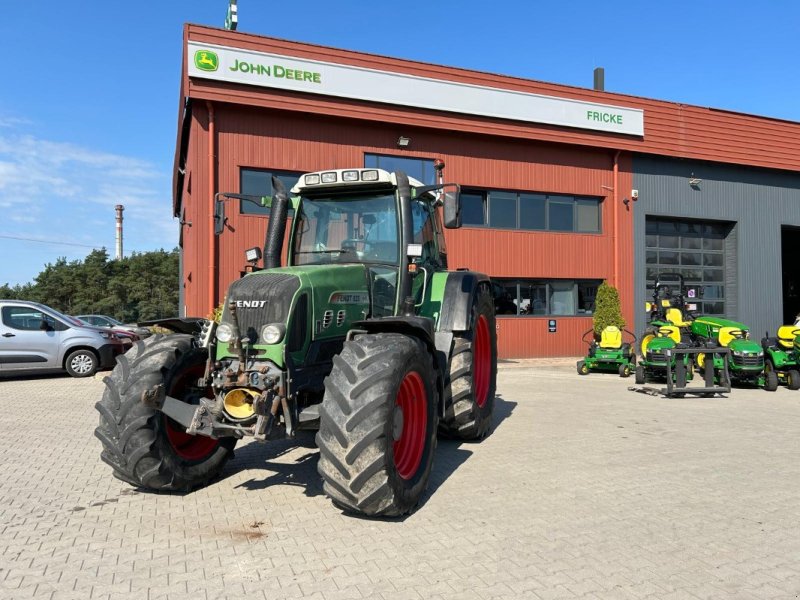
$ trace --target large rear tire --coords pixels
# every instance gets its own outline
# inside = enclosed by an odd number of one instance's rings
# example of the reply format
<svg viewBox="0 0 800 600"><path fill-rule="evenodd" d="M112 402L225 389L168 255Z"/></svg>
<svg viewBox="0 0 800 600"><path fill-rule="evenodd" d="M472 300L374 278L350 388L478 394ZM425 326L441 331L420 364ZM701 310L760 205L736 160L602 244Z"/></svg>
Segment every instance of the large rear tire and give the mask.
<svg viewBox="0 0 800 600"><path fill-rule="evenodd" d="M96 407L100 414L100 422L94 433L103 444L101 459L112 467L114 476L131 484L158 491L187 491L205 485L219 474L232 453L236 441L233 437L216 440L202 436L191 436L179 425L160 412L143 404L141 400L143 392L163 383L167 394L191 404L197 404L200 398L208 395L209 391L196 386L204 371L207 353L196 347L192 335L156 335L139 342L120 358L110 377L105 378L106 390Z"/></svg>
<svg viewBox="0 0 800 600"><path fill-rule="evenodd" d="M472 331L455 334L445 391L445 416L441 428L444 433L465 440L478 440L486 436L491 429L496 388L497 364L497 346L494 308L492 295L487 288L481 287L473 299L472 314Z"/></svg>
<svg viewBox="0 0 800 600"><path fill-rule="evenodd" d="M416 506L428 483L436 444L438 394L433 359L419 340L402 334L385 333L360 335L345 343L342 352L334 357L332 371L325 381L325 393L320 410L320 428L315 439L321 452L318 467L326 494L345 511L371 516L398 516L409 512Z"/></svg>

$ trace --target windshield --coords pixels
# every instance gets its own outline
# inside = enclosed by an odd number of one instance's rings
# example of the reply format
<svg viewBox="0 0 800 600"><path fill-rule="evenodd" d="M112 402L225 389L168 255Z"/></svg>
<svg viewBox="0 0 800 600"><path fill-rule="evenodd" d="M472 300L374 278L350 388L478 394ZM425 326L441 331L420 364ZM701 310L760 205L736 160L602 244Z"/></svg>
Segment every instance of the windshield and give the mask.
<svg viewBox="0 0 800 600"><path fill-rule="evenodd" d="M398 217L394 194L368 196L303 199L298 216L294 241L293 265L324 264L333 262L344 263L398 264Z"/></svg>

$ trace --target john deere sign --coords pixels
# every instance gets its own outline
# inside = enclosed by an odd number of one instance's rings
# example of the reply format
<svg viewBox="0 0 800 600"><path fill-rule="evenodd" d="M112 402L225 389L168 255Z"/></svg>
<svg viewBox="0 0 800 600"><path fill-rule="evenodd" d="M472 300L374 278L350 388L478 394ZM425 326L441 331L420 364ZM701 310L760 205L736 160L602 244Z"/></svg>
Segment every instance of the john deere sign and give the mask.
<svg viewBox="0 0 800 600"><path fill-rule="evenodd" d="M189 76L242 84L435 110L602 131L639 136L644 135L643 110L456 82L274 54L199 43L190 41L187 50Z"/></svg>

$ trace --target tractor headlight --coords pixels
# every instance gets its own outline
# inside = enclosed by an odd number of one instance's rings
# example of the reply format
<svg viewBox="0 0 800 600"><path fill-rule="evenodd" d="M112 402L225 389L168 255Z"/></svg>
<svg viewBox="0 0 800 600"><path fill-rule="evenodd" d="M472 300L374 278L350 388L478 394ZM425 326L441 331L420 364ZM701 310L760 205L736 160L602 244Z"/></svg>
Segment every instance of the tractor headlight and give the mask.
<svg viewBox="0 0 800 600"><path fill-rule="evenodd" d="M739 357L743 356L743 352L741 351L735 350L731 353L735 356L739 356Z"/></svg>
<svg viewBox="0 0 800 600"><path fill-rule="evenodd" d="M216 333L217 340L224 343L227 343L231 341L233 337L233 330L231 326L225 323L221 323L217 328Z"/></svg>
<svg viewBox="0 0 800 600"><path fill-rule="evenodd" d="M755 354L759 357L763 357L764 356L764 352L761 350L760 350Z"/></svg>
<svg viewBox="0 0 800 600"><path fill-rule="evenodd" d="M261 338L264 343L269 344L277 344L283 339L285 332L285 326L282 324L268 324L263 327L261 331Z"/></svg>

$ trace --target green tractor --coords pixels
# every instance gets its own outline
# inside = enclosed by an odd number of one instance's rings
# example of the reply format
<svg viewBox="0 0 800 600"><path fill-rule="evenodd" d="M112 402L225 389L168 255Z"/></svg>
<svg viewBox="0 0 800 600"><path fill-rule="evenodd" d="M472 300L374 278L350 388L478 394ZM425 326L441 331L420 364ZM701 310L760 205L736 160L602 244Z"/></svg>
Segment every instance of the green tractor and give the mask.
<svg viewBox="0 0 800 600"><path fill-rule="evenodd" d="M581 375L586 375L593 371L617 372L621 377L629 377L636 365L636 356L632 349L632 344L636 342L636 337L629 330L622 330L615 326L608 326L603 329L599 341L594 339L594 329L587 330L582 338L589 348L587 355L584 359L577 362L577 372ZM623 342L623 332L628 334L632 338L631 342ZM592 334L592 338L587 340L588 334Z"/></svg>
<svg viewBox="0 0 800 600"><path fill-rule="evenodd" d="M785 325L778 328L776 337L764 337L761 343L765 358L765 372L775 372L780 384L786 385L790 390L800 390L800 328L796 325Z"/></svg>
<svg viewBox="0 0 800 600"><path fill-rule="evenodd" d="M370 516L394 516L408 513L417 505L430 477L438 430L464 441L486 437L492 424L497 366L495 315L489 277L469 270L449 271L439 208L442 204L445 228L461 227L459 186L442 183L442 161L436 161L439 184L425 185L399 172L357 168L309 173L300 177L290 196L277 178L273 178L274 197L259 200L271 210L261 269L255 269L230 285L219 324L206 320L199 335L160 335L144 340L119 359L99 403L100 423L95 432L103 447L101 456L118 478L138 487L159 491L187 491L206 484L221 473L238 440L250 437L261 442L294 436L298 430L315 429L320 455L318 466L325 492L343 511ZM289 206L294 210L289 236L287 267L280 264ZM217 234L224 229L224 203L219 199L215 216ZM247 252L253 266L262 258L259 248Z"/></svg>
<svg viewBox="0 0 800 600"><path fill-rule="evenodd" d="M778 386L778 377L775 371L765 371L764 351L758 343L749 339L749 330L744 324L718 317L704 316L695 318L691 325L692 332L699 345L710 349L708 353L702 351L696 355L696 367L703 372L709 367L707 356L714 348L720 347L730 349L730 361L727 371L731 380L723 383L762 387L767 391L775 391ZM712 367L717 381L725 377L721 375L723 371L722 357L718 354L714 354Z"/></svg>
<svg viewBox="0 0 800 600"><path fill-rule="evenodd" d="M638 385L653 381L665 381L670 372L673 383L680 389L693 379L693 363L689 355L673 352L677 349L694 347L694 340L691 334L691 322L692 314L688 311L691 307L686 301L687 290L682 275L673 273L664 273L659 275L654 283L652 301L647 302L648 323L644 332L640 337L639 349L641 356L635 371L635 380Z"/></svg>

